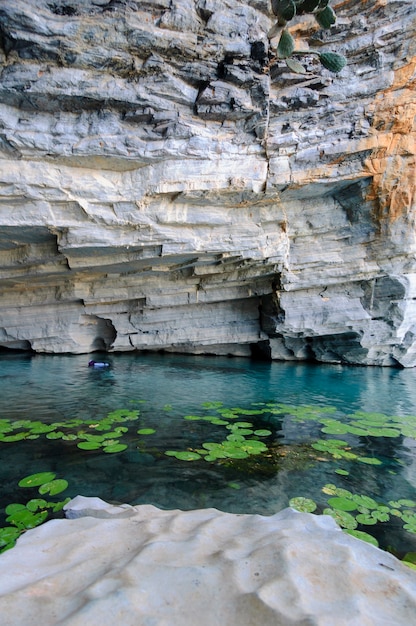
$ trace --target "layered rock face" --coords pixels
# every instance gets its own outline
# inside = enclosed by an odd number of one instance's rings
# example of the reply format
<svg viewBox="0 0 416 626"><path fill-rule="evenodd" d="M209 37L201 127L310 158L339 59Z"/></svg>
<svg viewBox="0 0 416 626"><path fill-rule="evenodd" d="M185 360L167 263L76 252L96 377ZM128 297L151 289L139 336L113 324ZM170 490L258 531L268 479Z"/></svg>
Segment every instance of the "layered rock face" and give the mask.
<svg viewBox="0 0 416 626"><path fill-rule="evenodd" d="M95 350L172 350L184 352L247 355L257 351L272 359L314 359L325 362L412 366L416 364L415 116L416 12L413 0L399 2L348 0L334 6L339 19L329 32L320 30L312 16L299 18L291 28L300 50L336 50L348 57L348 65L337 76L322 68L312 53L302 57L306 74L295 74L273 56L277 40L267 38L274 21L268 0L148 0L144 2L108 0L0 0L1 53L0 113L0 346L44 352L89 352Z"/></svg>

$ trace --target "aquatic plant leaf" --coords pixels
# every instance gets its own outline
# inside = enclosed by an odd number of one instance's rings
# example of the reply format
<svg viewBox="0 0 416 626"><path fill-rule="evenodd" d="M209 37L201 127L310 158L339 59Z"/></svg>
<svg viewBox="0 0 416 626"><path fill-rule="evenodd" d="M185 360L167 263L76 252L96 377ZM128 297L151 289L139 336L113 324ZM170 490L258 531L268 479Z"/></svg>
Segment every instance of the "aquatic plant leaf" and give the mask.
<svg viewBox="0 0 416 626"><path fill-rule="evenodd" d="M337 486L334 484L327 484L322 488L322 492L328 495L336 495L337 490Z"/></svg>
<svg viewBox="0 0 416 626"><path fill-rule="evenodd" d="M55 427L52 425L43 424L42 422L33 422L30 427L31 432L34 434L43 434L55 430Z"/></svg>
<svg viewBox="0 0 416 626"><path fill-rule="evenodd" d="M377 510L375 510L371 512L372 518L373 516L376 520L380 522L384 522L389 521L390 517L388 513Z"/></svg>
<svg viewBox="0 0 416 626"><path fill-rule="evenodd" d="M249 454L245 451L241 449L231 449L225 451L225 457L223 458L238 459L243 459L248 458Z"/></svg>
<svg viewBox="0 0 416 626"><path fill-rule="evenodd" d="M38 510L47 506L47 502L43 499L38 498L36 499L31 499L31 500L27 502L26 507L29 511L35 512Z"/></svg>
<svg viewBox="0 0 416 626"><path fill-rule="evenodd" d="M327 434L345 434L349 432L349 428L348 425L341 423L336 423L338 424L333 424L323 427L321 431Z"/></svg>
<svg viewBox="0 0 416 626"><path fill-rule="evenodd" d="M267 450L267 446L262 442L255 440L245 440L245 442L241 444L242 449L250 454L259 454L264 451Z"/></svg>
<svg viewBox="0 0 416 626"><path fill-rule="evenodd" d="M344 488L336 487L335 491L335 495L341 497L350 498L354 497L353 496L352 492Z"/></svg>
<svg viewBox="0 0 416 626"><path fill-rule="evenodd" d="M39 488L39 493L42 495L49 493L52 496L62 492L68 487L68 482L64 479L56 479L49 482L42 484Z"/></svg>
<svg viewBox="0 0 416 626"><path fill-rule="evenodd" d="M233 489L238 490L242 487L237 483L233 482L229 482L228 484L227 482L227 486Z"/></svg>
<svg viewBox="0 0 416 626"><path fill-rule="evenodd" d="M46 519L48 515L47 511L43 511L39 513L34 513L30 511L25 507L23 510L17 511L11 515L6 518L6 522L7 521L19 528L28 529L33 528L41 524Z"/></svg>
<svg viewBox="0 0 416 626"><path fill-rule="evenodd" d="M208 402L203 402L202 405L204 408L211 409L217 409L223 406L223 402L219 401L206 401Z"/></svg>
<svg viewBox="0 0 416 626"><path fill-rule="evenodd" d="M255 432L251 429L241 428L236 428L232 430L234 434L239 434L240 436L244 436L251 435Z"/></svg>
<svg viewBox="0 0 416 626"><path fill-rule="evenodd" d="M117 453L125 450L129 447L125 444L117 443L113 443L115 444L105 445L102 450L106 453Z"/></svg>
<svg viewBox="0 0 416 626"><path fill-rule="evenodd" d="M374 518L371 514L367 514L359 513L355 518L358 523L364 525L373 525L377 523L377 519Z"/></svg>
<svg viewBox="0 0 416 626"><path fill-rule="evenodd" d="M65 433L61 431L54 431L46 433L46 437L47 439L54 440L59 439L63 437Z"/></svg>
<svg viewBox="0 0 416 626"><path fill-rule="evenodd" d="M407 552L404 556L402 560L404 562L414 564L416 567L416 552Z"/></svg>
<svg viewBox="0 0 416 626"><path fill-rule="evenodd" d="M401 507L416 507L416 501L409 499L401 499L399 500L398 501L398 506Z"/></svg>
<svg viewBox="0 0 416 626"><path fill-rule="evenodd" d="M11 526L7 527L4 527L0 528L0 545L4 545L8 543L13 542L19 537L21 533L20 530L15 527Z"/></svg>
<svg viewBox="0 0 416 626"><path fill-rule="evenodd" d="M156 431L155 429L151 428L142 428L137 431L137 434L142 435L150 435L155 433Z"/></svg>
<svg viewBox="0 0 416 626"><path fill-rule="evenodd" d="M359 506L364 507L371 510L372 509L377 509L379 505L378 504L374 499L368 496L364 495L362 495L354 494L352 497L353 501Z"/></svg>
<svg viewBox="0 0 416 626"><path fill-rule="evenodd" d="M4 435L6 436L1 435L0 437L0 441L8 443L10 442L14 442L22 440L28 437L31 434L28 432L21 432L13 435Z"/></svg>
<svg viewBox="0 0 416 626"><path fill-rule="evenodd" d="M349 511L356 510L357 506L354 501L345 497L333 497L328 499L329 506L336 510L345 511Z"/></svg>
<svg viewBox="0 0 416 626"><path fill-rule="evenodd" d="M346 529L344 532L373 545L379 548L379 544L376 538L371 535L370 534L363 531L355 530L351 530Z"/></svg>
<svg viewBox="0 0 416 626"><path fill-rule="evenodd" d="M66 499L57 503L54 503L54 507L53 505L52 510L54 512L58 512L62 510L67 503L70 502L71 498L69 497L66 498Z"/></svg>
<svg viewBox="0 0 416 626"><path fill-rule="evenodd" d="M78 437L74 434L66 434L62 436L62 440L67 441L75 441L77 438Z"/></svg>
<svg viewBox="0 0 416 626"><path fill-rule="evenodd" d="M177 451L173 456L175 456L178 460L187 461L192 461L197 460L201 458L201 455L195 452L187 451Z"/></svg>
<svg viewBox="0 0 416 626"><path fill-rule="evenodd" d="M114 432L118 434L125 433L127 433L129 429L127 428L129 427L118 426L114 428Z"/></svg>
<svg viewBox="0 0 416 626"><path fill-rule="evenodd" d="M11 515L17 511L22 510L26 508L25 505L24 505L20 503L12 503L8 505L7 505L5 509L5 511L7 515Z"/></svg>
<svg viewBox="0 0 416 626"><path fill-rule="evenodd" d="M289 500L289 506L294 509L301 512L307 512L311 513L316 510L317 504L311 499L304 497L294 497Z"/></svg>
<svg viewBox="0 0 416 626"><path fill-rule="evenodd" d="M271 435L273 433L269 430L265 429L257 429L259 430L255 430L254 433L256 436L260 436L263 437Z"/></svg>
<svg viewBox="0 0 416 626"><path fill-rule="evenodd" d="M56 474L51 472L42 472L34 474L25 477L20 480L18 484L21 487L36 487L42 485L51 481L55 479Z"/></svg>
<svg viewBox="0 0 416 626"><path fill-rule="evenodd" d="M358 457L357 455L357 461L370 465L382 465L382 461L379 460L379 459L372 457Z"/></svg>
<svg viewBox="0 0 416 626"><path fill-rule="evenodd" d="M185 420L194 421L198 421L202 419L201 416L193 415L187 415L183 417Z"/></svg>
<svg viewBox="0 0 416 626"><path fill-rule="evenodd" d="M403 528L407 531L412 533L416 533L416 522L415 524L411 524L407 523L403 525Z"/></svg>
<svg viewBox="0 0 416 626"><path fill-rule="evenodd" d="M351 530L355 529L358 525L356 519L348 512L340 510L334 510L326 507L323 511L323 515L329 515L334 518L337 523L343 528Z"/></svg>
<svg viewBox="0 0 416 626"><path fill-rule="evenodd" d="M232 433L226 437L226 439L232 442L241 442L245 440L245 438L243 435L236 433Z"/></svg>
<svg viewBox="0 0 416 626"><path fill-rule="evenodd" d="M77 447L83 450L96 450L101 448L102 447L102 443L101 442L93 441L85 441L77 443Z"/></svg>
<svg viewBox="0 0 416 626"><path fill-rule="evenodd" d="M348 432L357 436L368 436L368 430L366 430L363 428L353 426L349 426L348 428Z"/></svg>
<svg viewBox="0 0 416 626"><path fill-rule="evenodd" d="M335 468L335 473L336 473L340 475L345 475L345 476L349 475L349 473L348 471L341 468L337 468L336 470Z"/></svg>

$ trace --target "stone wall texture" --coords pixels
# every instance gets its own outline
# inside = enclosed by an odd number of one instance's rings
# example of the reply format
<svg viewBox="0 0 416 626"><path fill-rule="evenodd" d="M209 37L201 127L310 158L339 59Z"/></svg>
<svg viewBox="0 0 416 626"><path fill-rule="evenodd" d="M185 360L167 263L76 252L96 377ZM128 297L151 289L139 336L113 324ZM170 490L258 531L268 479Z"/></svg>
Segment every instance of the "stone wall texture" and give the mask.
<svg viewBox="0 0 416 626"><path fill-rule="evenodd" d="M415 219L416 9L414 0L348 0L332 3L339 19L329 31L321 30L312 16L297 18L290 27L300 50L334 50L347 56L348 64L337 76L322 68L313 53L303 56L306 74L295 74L273 56L278 39L268 37L274 22L269 0L0 0L0 347L56 353L93 351L164 350L206 354L263 355L268 358L408 367L416 365L416 232Z"/></svg>

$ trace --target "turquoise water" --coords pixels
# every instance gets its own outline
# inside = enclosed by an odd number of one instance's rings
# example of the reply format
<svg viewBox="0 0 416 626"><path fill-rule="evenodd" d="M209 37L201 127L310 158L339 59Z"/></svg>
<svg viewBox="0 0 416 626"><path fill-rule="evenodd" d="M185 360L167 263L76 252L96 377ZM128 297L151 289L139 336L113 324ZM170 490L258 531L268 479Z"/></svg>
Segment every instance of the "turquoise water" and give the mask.
<svg viewBox="0 0 416 626"><path fill-rule="evenodd" d="M322 434L320 421L298 419L289 411L268 412L266 405L311 406L318 411L332 406L331 418L343 423L356 411L394 416L416 416L416 371L385 368L356 368L331 365L256 362L237 358L121 354L101 356L112 364L110 370L98 371L87 367L88 356L59 356L4 353L0 355L0 418L12 422L27 420L61 424L63 431L73 433L73 439L50 439L43 434L34 439L0 440L0 505L2 509L11 502L24 502L26 495L16 484L22 477L36 472L51 471L70 483L63 496L94 495L111 502L147 503L166 509L212 507L231 512L269 515L287 506L290 498L297 496L312 498L321 510L329 497L321 490L327 483L384 502L400 499L416 499L416 442L414 436L376 437ZM202 420L185 420L185 416L214 416L220 406L259 411L257 415L242 414L237 418L253 424L253 429L268 429L270 434L262 439L274 455L274 463L269 462L269 454L249 458L250 463L220 459L216 461L182 461L164 453L168 450L197 450L206 442L221 442L228 433L227 426ZM78 447L80 426L69 427L73 419L89 423L83 430L92 433L97 422L118 409L128 409L140 417L121 422L120 442L127 447L118 453L104 453L103 449L83 450ZM403 530L403 521L392 518L371 528L383 547L390 547L398 554L416 550L416 534ZM376 466L342 458L336 459L311 449L313 441L332 438L347 440L360 457L379 459L380 465ZM136 430L151 428L155 433L139 435Z"/></svg>

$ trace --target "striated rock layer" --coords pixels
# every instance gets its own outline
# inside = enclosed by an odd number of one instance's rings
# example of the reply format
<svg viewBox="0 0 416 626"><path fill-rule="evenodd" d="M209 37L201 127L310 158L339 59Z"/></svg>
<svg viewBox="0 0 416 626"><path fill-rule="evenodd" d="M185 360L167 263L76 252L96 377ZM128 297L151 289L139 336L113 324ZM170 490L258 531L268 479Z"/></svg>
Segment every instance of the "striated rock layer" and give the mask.
<svg viewBox="0 0 416 626"><path fill-rule="evenodd" d="M76 519L51 521L27 533L19 539L16 547L2 555L0 561L0 605L2 626L26 626L30 624L46 626L102 626L118 624L125 626L165 625L186 626L223 624L233 626L410 626L416 614L416 573L388 553L342 532L330 516L316 516L287 509L269 517L257 515L234 515L211 509L192 511L162 511L150 505L113 507L96 498L78 497L66 506L68 516Z"/></svg>
<svg viewBox="0 0 416 626"><path fill-rule="evenodd" d="M311 16L299 18L291 28L300 50L336 50L348 57L348 66L337 76L322 68L312 54L301 58L309 73L295 74L272 55L278 41L267 37L273 23L269 0L12 0L0 0L0 347L58 353L103 350L172 350L184 352L249 355L254 351L272 359L314 359L325 362L412 366L416 365L415 150L416 7L413 0L348 0L334 5L339 19L330 31L321 31Z"/></svg>

